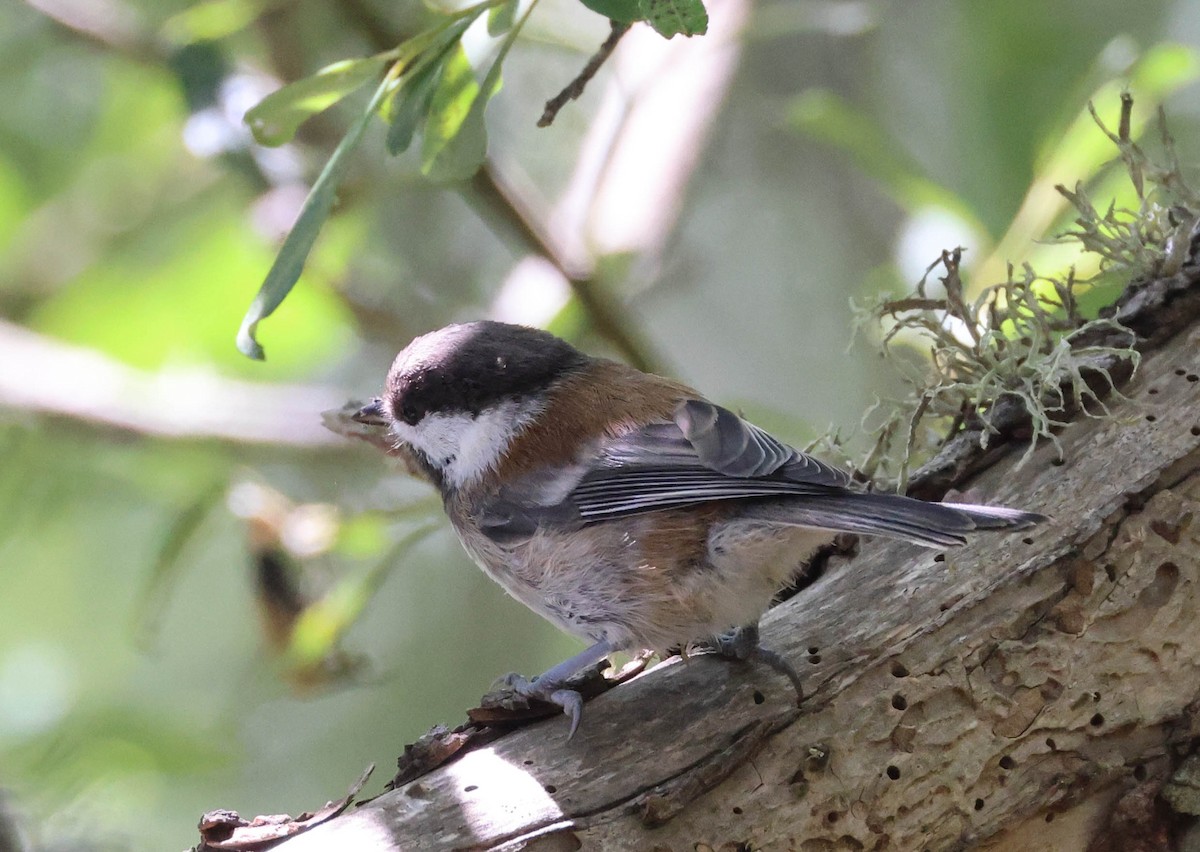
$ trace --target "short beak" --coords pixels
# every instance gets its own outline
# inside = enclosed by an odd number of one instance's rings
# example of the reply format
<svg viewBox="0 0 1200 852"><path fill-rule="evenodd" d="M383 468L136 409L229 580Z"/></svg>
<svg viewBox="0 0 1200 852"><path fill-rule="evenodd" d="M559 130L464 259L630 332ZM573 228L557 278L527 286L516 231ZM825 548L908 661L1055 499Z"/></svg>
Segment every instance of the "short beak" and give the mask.
<svg viewBox="0 0 1200 852"><path fill-rule="evenodd" d="M372 426L386 426L386 421L384 417L383 401L379 398L375 398L352 415L350 419L362 424Z"/></svg>

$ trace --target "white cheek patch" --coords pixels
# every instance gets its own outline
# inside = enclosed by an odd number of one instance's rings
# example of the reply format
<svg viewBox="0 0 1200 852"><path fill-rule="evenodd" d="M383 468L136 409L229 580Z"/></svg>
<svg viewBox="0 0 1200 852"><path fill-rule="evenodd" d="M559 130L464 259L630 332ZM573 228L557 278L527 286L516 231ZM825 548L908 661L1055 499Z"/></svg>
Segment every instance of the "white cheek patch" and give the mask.
<svg viewBox="0 0 1200 852"><path fill-rule="evenodd" d="M537 407L510 401L488 409L476 416L463 412L444 414L427 414L415 427L398 421L391 428L397 437L421 451L441 472L448 486L458 488L472 482L497 465L507 451L512 439L540 411Z"/></svg>
<svg viewBox="0 0 1200 852"><path fill-rule="evenodd" d="M415 426L399 421L392 423L392 431L399 439L421 451L435 467L442 469L457 456L463 433L470 428L473 418L466 414L453 415L428 415Z"/></svg>

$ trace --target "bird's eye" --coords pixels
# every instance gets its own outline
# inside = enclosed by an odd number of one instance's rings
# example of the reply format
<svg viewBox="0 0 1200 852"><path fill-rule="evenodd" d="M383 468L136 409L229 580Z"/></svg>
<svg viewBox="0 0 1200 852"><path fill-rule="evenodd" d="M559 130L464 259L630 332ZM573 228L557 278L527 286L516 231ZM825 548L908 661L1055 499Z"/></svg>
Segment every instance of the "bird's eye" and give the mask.
<svg viewBox="0 0 1200 852"><path fill-rule="evenodd" d="M417 405L410 399L404 399L397 405L395 413L396 417L403 422L411 426L416 424L421 418L421 412Z"/></svg>

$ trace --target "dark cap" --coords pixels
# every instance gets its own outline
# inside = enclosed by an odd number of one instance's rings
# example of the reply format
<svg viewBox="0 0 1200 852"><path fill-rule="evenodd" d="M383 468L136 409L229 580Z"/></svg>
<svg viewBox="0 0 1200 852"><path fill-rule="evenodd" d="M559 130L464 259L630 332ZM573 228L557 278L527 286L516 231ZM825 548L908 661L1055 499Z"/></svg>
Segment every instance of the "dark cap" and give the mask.
<svg viewBox="0 0 1200 852"><path fill-rule="evenodd" d="M569 344L547 332L527 327L491 321L480 321L448 326L415 339L397 356L388 375L386 400L396 419L411 424L417 423L428 413L466 413L475 415L502 402L541 393L556 381L583 368L590 359Z"/></svg>

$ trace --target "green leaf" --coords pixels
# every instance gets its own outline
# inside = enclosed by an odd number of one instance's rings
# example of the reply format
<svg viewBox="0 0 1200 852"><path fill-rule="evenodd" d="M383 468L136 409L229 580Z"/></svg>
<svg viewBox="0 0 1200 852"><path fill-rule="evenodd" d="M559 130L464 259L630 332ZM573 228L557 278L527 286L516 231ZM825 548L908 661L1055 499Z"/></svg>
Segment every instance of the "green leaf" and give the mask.
<svg viewBox="0 0 1200 852"><path fill-rule="evenodd" d="M441 62L432 62L405 80L403 86L396 91L390 126L386 141L387 150L393 155L398 155L409 148L418 126L428 113L435 89L439 81L443 67Z"/></svg>
<svg viewBox="0 0 1200 852"><path fill-rule="evenodd" d="M507 0L502 4L491 8L488 13L487 22L487 29L489 36L498 37L510 30L513 25L520 0Z"/></svg>
<svg viewBox="0 0 1200 852"><path fill-rule="evenodd" d="M457 44L449 51L439 83L431 101L422 145L422 171L430 180L450 182L468 179L475 174L485 158L487 147L485 112L488 102L501 89L501 71L502 65L517 36L535 5L533 2L509 31L482 83L477 83L461 44Z"/></svg>
<svg viewBox="0 0 1200 852"><path fill-rule="evenodd" d="M612 20L629 24L645 19L639 0L580 0L585 7Z"/></svg>
<svg viewBox="0 0 1200 852"><path fill-rule="evenodd" d="M380 115L391 125L387 139L387 148L391 154L398 155L408 148L416 131L428 113L433 94L439 81L444 63L451 49L475 19L471 18L456 22L435 32L420 35L402 45L401 50L405 55L398 61L407 63L402 79L393 85L392 92L381 108Z"/></svg>
<svg viewBox="0 0 1200 852"><path fill-rule="evenodd" d="M370 120L388 93L389 81L385 81L378 88L364 112L342 139L309 192L296 222L288 234L273 264L245 316L237 337L238 350L252 359L265 360L265 352L255 337L257 325L279 306L297 281L323 222L328 216L336 197L336 190L348 166L349 156L359 143Z"/></svg>
<svg viewBox="0 0 1200 852"><path fill-rule="evenodd" d="M475 79L473 70L461 44L455 44L443 64L441 75L429 106L422 148L422 171L430 180L447 182L467 179L475 173L486 155L487 138L483 112L487 101L495 91L484 91Z"/></svg>
<svg viewBox="0 0 1200 852"><path fill-rule="evenodd" d="M174 45L184 45L204 41L216 41L227 37L247 27L273 5L280 5L272 0L202 0L167 19L161 30L163 37Z"/></svg>
<svg viewBox="0 0 1200 852"><path fill-rule="evenodd" d="M386 576L417 543L441 527L436 518L420 523L400 538L371 568L344 577L318 600L304 610L294 628L287 653L291 665L312 665L335 649L347 631L356 622Z"/></svg>
<svg viewBox="0 0 1200 852"><path fill-rule="evenodd" d="M686 36L701 35L706 32L708 24L708 16L702 0L639 0L639 7L642 17L663 37L670 38L677 34L682 34Z"/></svg>
<svg viewBox="0 0 1200 852"><path fill-rule="evenodd" d="M372 57L340 61L323 68L315 74L287 85L269 95L247 113L245 119L258 143L269 146L279 146L291 140L300 124L312 116L325 110L379 75L390 58L386 53Z"/></svg>

